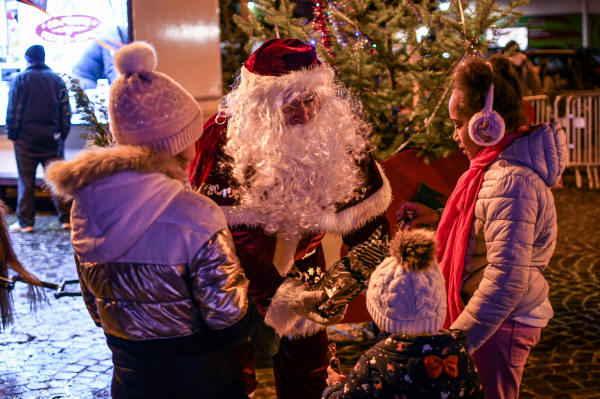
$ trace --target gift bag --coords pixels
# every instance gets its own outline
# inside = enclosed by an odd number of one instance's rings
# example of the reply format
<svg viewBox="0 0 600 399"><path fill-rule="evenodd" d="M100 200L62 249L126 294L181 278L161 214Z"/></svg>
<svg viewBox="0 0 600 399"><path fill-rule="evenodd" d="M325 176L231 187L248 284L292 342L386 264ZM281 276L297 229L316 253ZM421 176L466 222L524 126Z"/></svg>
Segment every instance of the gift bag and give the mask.
<svg viewBox="0 0 600 399"><path fill-rule="evenodd" d="M327 318L336 314L339 309L357 296L365 287L365 281L369 279L372 273L388 254L389 248L389 237L380 226L365 242L355 247L344 257L331 266L318 281L308 286L308 291L325 291L327 297L317 304L317 309L322 317Z"/></svg>

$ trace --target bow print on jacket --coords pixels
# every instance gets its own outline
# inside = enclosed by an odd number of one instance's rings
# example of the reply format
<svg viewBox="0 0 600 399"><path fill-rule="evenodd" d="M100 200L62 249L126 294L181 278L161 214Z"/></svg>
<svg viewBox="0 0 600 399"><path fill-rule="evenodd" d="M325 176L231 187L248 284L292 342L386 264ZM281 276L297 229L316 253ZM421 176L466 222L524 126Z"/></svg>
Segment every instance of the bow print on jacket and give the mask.
<svg viewBox="0 0 600 399"><path fill-rule="evenodd" d="M443 370L450 378L457 378L459 373L458 372L458 356L455 355L451 355L446 358L442 360L440 357L434 355L430 355L424 358L424 365L428 374L430 378L435 379L439 377Z"/></svg>

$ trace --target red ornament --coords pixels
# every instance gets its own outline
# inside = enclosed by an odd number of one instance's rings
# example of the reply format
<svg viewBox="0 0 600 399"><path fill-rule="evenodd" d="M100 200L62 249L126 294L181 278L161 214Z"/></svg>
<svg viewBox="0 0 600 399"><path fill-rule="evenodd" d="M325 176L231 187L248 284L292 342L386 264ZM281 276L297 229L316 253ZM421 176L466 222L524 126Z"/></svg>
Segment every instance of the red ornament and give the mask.
<svg viewBox="0 0 600 399"><path fill-rule="evenodd" d="M321 33L321 40L327 52L330 57L335 57L335 54L332 52L331 47L332 43L331 38L330 31L328 27L326 0L313 0L315 4L313 8L314 15L313 24L316 31Z"/></svg>

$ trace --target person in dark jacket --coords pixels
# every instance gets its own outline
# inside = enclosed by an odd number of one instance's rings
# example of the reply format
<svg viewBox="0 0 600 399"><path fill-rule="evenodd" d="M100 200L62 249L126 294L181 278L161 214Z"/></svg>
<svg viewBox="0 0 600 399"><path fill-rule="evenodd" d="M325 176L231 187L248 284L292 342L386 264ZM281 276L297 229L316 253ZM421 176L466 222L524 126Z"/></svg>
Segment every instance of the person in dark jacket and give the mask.
<svg viewBox="0 0 600 399"><path fill-rule="evenodd" d="M18 172L18 193L17 212L18 222L10 226L12 232L33 232L35 213L35 175L38 164L42 164L45 169L51 161L64 158L64 141L69 133L71 116L68 94L64 81L45 64L45 51L42 45L33 45L24 53L28 68L13 79L10 89L6 123L6 132L9 139L13 141ZM70 228L70 203L53 198L63 228Z"/></svg>
<svg viewBox="0 0 600 399"><path fill-rule="evenodd" d="M481 381L468 351L468 342L465 331L455 330L439 330L446 318L446 295L443 275L435 259L435 241L433 232L421 229L412 231L400 230L390 245L391 256L385 259L371 276L367 293L367 308L374 321L382 331L375 346L362 356L347 377L328 367L328 386L323 394L322 399L344 399L367 398L400 399L485 399Z"/></svg>
<svg viewBox="0 0 600 399"><path fill-rule="evenodd" d="M154 49L147 43L139 42L123 47L115 56L116 66L122 74L111 87L109 110L111 129L117 143L116 147L81 152L73 160L56 162L48 170L46 178L52 189L60 194L73 196L72 241L85 302L94 321L103 328L113 355L112 398L117 399L157 398L198 399L246 399L241 369L228 347L246 341L259 315L253 302L248 297L248 282L235 251L232 237L223 214L213 200L185 188L185 169L195 156L195 143L202 134L203 115L193 97L167 75L153 71L156 61Z"/></svg>
<svg viewBox="0 0 600 399"><path fill-rule="evenodd" d="M102 45L95 41L88 46L73 68L73 76L79 80L79 85L84 89L96 89L98 79L107 79L110 85L119 75L114 64L113 58L116 50L120 48L120 43L126 43L126 37L120 33L119 28L104 30L104 34L97 39L102 42Z"/></svg>

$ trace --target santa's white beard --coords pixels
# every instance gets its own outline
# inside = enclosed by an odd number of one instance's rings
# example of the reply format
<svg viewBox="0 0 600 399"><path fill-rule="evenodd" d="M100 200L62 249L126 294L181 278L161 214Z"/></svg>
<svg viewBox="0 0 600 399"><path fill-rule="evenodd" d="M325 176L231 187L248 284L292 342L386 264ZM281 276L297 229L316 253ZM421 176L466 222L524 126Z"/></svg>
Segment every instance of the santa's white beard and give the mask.
<svg viewBox="0 0 600 399"><path fill-rule="evenodd" d="M350 105L344 100L333 96L329 98L321 98L321 109L307 124L291 126L280 123L282 117L276 111L259 113L244 112L245 118L232 118L228 130L228 143L226 151L233 159L233 175L240 184L242 207L253 210L258 216L254 222L261 223L267 232L280 234L290 237L297 237L307 231L318 231L323 214L335 212L335 205L350 200L363 178L356 162L366 155L367 143L360 130L364 122L353 116ZM246 174L249 169L254 172L250 175Z"/></svg>

